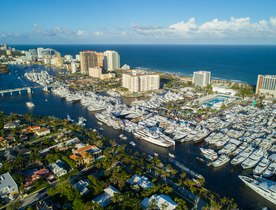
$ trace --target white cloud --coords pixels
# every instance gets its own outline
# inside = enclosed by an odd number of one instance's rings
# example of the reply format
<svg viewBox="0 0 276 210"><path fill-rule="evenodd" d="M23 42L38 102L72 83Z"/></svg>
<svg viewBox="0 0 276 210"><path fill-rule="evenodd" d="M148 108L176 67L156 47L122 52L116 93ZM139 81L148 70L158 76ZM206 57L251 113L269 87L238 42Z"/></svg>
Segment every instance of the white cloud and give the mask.
<svg viewBox="0 0 276 210"><path fill-rule="evenodd" d="M252 22L250 18L248 17L237 18L231 17L230 20L223 20L215 19L199 24L196 23L196 19L193 17L186 21L182 21L170 25L165 27L161 27L157 28L145 26L133 27L137 34L143 32L143 35L149 35L157 37L156 35L161 34L166 34L168 39L173 38L185 39L208 38L255 38L276 37L276 17L271 17L269 21L263 20L258 21L260 22Z"/></svg>
<svg viewBox="0 0 276 210"><path fill-rule="evenodd" d="M39 25L35 24L33 24L33 31L38 35L47 36L45 37L50 37L52 36L64 38L68 39L79 38L87 36L88 34L86 31L82 30L75 31L65 28L59 27L61 26L56 26L50 29L46 29L43 27Z"/></svg>

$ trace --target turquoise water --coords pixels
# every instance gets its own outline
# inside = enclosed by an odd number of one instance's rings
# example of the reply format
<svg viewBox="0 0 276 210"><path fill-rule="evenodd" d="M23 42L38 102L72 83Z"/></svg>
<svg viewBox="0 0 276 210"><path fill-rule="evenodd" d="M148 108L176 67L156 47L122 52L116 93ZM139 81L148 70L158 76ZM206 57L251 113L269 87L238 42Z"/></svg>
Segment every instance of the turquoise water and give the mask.
<svg viewBox="0 0 276 210"><path fill-rule="evenodd" d="M207 105L207 106L211 107L215 104L220 102L224 102L227 98L230 98L226 96L217 96L216 98L209 100L203 103L203 105Z"/></svg>

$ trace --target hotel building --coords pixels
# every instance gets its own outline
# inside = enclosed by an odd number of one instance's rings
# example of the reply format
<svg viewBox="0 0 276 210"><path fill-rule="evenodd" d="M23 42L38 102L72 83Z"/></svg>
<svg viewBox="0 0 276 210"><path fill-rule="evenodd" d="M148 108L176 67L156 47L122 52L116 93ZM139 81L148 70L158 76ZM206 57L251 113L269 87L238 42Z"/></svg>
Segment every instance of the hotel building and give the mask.
<svg viewBox="0 0 276 210"><path fill-rule="evenodd" d="M95 51L92 51L88 50L86 51L80 52L80 57L81 73L84 74L88 74L89 72L89 68L92 68L97 67L98 63L97 59L97 55Z"/></svg>
<svg viewBox="0 0 276 210"><path fill-rule="evenodd" d="M146 74L138 73L135 71L131 72L122 74L122 87L126 88L131 92L138 92L145 91L158 90L160 86L160 76L157 74Z"/></svg>
<svg viewBox="0 0 276 210"><path fill-rule="evenodd" d="M115 51L105 51L104 54L104 69L108 71L112 71L120 68L120 55Z"/></svg>
<svg viewBox="0 0 276 210"><path fill-rule="evenodd" d="M256 89L256 94L258 95L263 94L265 96L269 96L275 98L276 98L276 75L258 75L258 77Z"/></svg>
<svg viewBox="0 0 276 210"><path fill-rule="evenodd" d="M196 71L198 72L194 72L193 75L192 83L196 85L201 87L205 87L209 84L211 83L211 72L207 71Z"/></svg>

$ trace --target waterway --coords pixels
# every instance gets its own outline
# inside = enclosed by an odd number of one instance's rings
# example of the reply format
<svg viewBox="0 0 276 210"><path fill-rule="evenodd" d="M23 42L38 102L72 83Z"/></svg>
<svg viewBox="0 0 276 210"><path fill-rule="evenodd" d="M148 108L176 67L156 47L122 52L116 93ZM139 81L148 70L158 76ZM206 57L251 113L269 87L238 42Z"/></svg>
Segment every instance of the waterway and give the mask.
<svg viewBox="0 0 276 210"><path fill-rule="evenodd" d="M129 140L125 141L118 138L122 131L112 129L104 125L100 126L105 130L99 132L109 139L115 139L120 143L124 142L129 145L129 141L134 141L137 145L132 149L150 154L157 153L161 159L165 160L169 159L168 152L175 154L175 159L191 169L204 176L206 180L206 187L211 190L216 192L222 196L233 197L241 209L256 210L266 206L271 209L275 209L275 206L257 194L246 186L239 180L238 175L252 173L252 170L246 171L242 170L241 167L234 167L229 163L222 167L218 168L209 167L197 161L196 158L200 154L199 147L204 145L196 145L193 143L186 143L178 144L173 148L166 149L158 146L153 145L147 142L135 139L131 134L125 133ZM39 89L34 89L32 94L28 94L24 91L21 95L14 93L13 95L7 94L0 96L0 110L7 114L12 113L18 113L22 114L29 113L46 116L51 115L61 118L66 118L68 114L72 117L71 118L76 120L81 116L87 118L87 127L99 129L96 118L95 118L94 114L88 111L79 103L69 103L57 96ZM0 75L0 89L7 89L35 85L27 80L23 76L26 71L31 71L35 69L43 70L47 68L41 66L11 66L10 70L11 74L6 74ZM36 106L32 108L28 108L25 103L31 100Z"/></svg>

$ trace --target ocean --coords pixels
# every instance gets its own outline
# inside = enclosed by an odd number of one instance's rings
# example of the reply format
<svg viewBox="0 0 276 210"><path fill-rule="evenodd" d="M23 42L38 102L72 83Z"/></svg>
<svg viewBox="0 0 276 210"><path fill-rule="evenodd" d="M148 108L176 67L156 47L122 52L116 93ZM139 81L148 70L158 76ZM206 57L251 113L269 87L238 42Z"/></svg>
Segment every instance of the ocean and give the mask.
<svg viewBox="0 0 276 210"><path fill-rule="evenodd" d="M143 68L151 70L181 74L186 75L192 75L193 71L204 70L211 71L213 79L221 79L239 81L254 85L256 84L258 74L276 74L276 46L263 46L255 45L253 46L243 45L169 45L11 45L17 49L24 50L41 47L47 47L52 48L58 51L63 55L69 54L73 56L84 50L93 50L97 51L114 50L120 54L121 61L121 65L126 64L130 65L133 68Z"/></svg>
<svg viewBox="0 0 276 210"><path fill-rule="evenodd" d="M196 145L191 142L189 143L178 144L174 147L168 149L156 146L147 142L136 139L131 134L123 133L129 138L126 142L117 137L123 132L111 128L105 125L99 126L94 115L78 103L71 103L51 93L45 92L40 89L34 89L31 95L24 92L20 95L17 93L0 96L0 110L7 114L14 113L29 113L46 116L51 115L65 119L68 113L72 119L76 120L81 116L87 118L87 128L98 128L103 126L104 130L99 132L108 139L114 139L119 143L125 143L135 151L144 152L151 155L156 152L162 160L168 160L168 153L174 154L176 160L205 177L207 188L220 194L220 195L234 198L241 209L250 210L258 210L265 206L271 209L275 208L275 206L257 194L246 186L239 180L238 175L248 175L253 171L243 170L239 167L234 167L229 163L219 168L215 168L209 167L197 161L196 158L200 154L199 147L204 145ZM170 72L176 72L184 74L190 74L195 70L203 69L212 71L213 77L217 77L226 79L239 80L254 84L258 73L267 74L275 74L276 60L276 47L254 46L180 46L112 46L97 45L93 46L75 45L47 45L49 46L41 45L40 46L53 48L59 51L63 54L70 54L74 55L80 51L86 49L101 51L109 49L120 52L122 64L126 63L134 67L139 67ZM10 89L14 88L35 85L24 77L24 73L34 69L41 70L49 70L48 67L36 65L29 66L15 65L11 65L9 74L0 74L0 89ZM18 49L26 49L39 47L38 46L12 46ZM30 109L26 105L27 101L32 101L36 106ZM134 141L136 144L135 148L129 145L129 141ZM230 70L237 73L229 74ZM267 69L273 69L274 66L274 72ZM261 68L263 71L256 71ZM251 58L255 54L255 59ZM226 69L227 74L222 69Z"/></svg>

